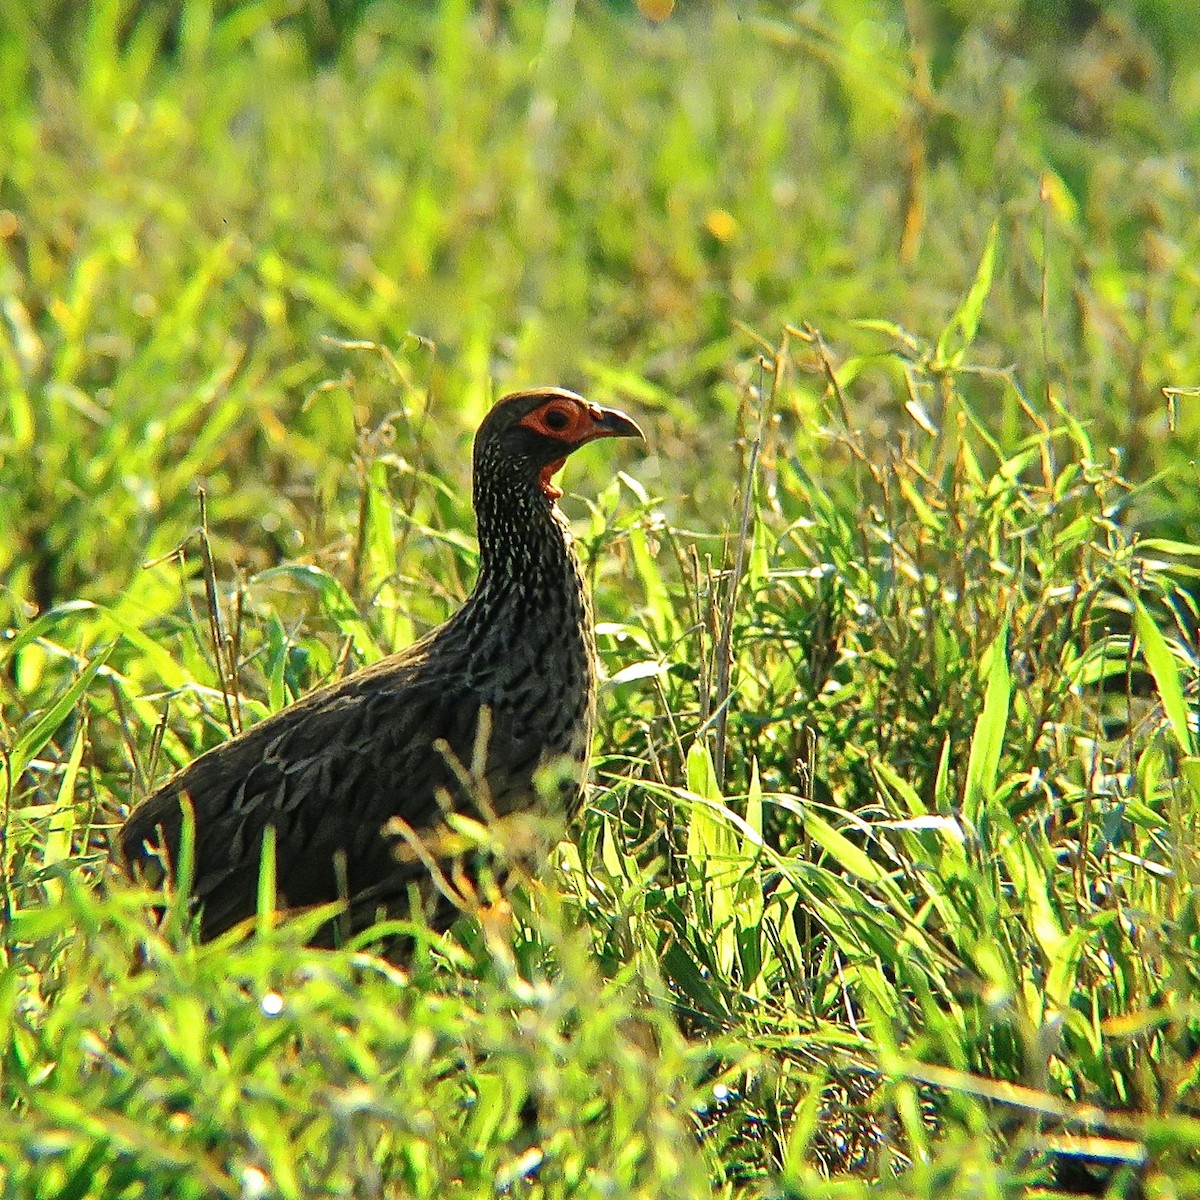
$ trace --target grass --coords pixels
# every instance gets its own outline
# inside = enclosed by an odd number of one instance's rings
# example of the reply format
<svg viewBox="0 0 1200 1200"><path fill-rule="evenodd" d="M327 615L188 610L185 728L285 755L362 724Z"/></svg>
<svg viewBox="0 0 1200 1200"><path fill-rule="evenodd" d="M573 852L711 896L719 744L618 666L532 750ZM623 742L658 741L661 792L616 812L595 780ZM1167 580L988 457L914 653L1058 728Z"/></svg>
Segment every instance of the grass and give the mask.
<svg viewBox="0 0 1200 1200"><path fill-rule="evenodd" d="M1200 80L1190 49L1194 6L1140 2L1085 16L1037 5L683 6L658 26L618 6L154 5L109 1L0 15L0 630L3 917L0 1017L0 1173L6 1194L26 1196L882 1196L1017 1195L1034 1188L1182 1197L1200 1186L1196 1089L1200 968L1197 685L1197 231L1194 200ZM491 397L510 386L554 380L633 410L650 435L644 456L597 446L571 463L566 501L593 578L605 682L590 804L540 874L395 969L362 942L337 953L305 950L303 918L195 945L180 911L157 931L148 897L106 876L104 853L118 817L176 766L343 669L405 644L452 612L472 585L475 552L467 486L470 435Z"/></svg>

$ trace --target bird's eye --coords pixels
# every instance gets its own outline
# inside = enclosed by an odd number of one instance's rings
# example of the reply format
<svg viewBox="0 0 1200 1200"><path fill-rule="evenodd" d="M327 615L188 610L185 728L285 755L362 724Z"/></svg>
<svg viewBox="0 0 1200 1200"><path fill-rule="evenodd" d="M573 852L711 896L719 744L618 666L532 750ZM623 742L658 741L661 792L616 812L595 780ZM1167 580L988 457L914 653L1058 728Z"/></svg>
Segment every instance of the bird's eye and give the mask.
<svg viewBox="0 0 1200 1200"><path fill-rule="evenodd" d="M565 431L571 423L571 416L565 408L559 407L550 407L544 411L543 418L545 426L552 431L559 432Z"/></svg>

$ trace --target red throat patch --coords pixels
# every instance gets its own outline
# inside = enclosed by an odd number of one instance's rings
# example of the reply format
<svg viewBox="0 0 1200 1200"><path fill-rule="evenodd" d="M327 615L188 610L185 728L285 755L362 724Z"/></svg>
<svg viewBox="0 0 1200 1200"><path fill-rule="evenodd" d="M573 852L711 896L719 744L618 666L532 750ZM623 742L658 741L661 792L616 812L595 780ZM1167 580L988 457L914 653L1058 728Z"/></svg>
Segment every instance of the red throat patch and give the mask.
<svg viewBox="0 0 1200 1200"><path fill-rule="evenodd" d="M553 482L552 476L562 469L565 463L565 458L561 458L550 463L542 469L539 475L539 485L544 494L553 502L563 495L563 490Z"/></svg>

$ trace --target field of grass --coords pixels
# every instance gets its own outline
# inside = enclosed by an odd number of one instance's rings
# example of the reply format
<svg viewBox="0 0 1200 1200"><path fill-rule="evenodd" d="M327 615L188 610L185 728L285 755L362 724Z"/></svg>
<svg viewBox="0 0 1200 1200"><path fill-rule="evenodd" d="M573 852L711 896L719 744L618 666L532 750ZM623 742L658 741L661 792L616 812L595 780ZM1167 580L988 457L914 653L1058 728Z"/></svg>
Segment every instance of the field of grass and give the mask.
<svg viewBox="0 0 1200 1200"><path fill-rule="evenodd" d="M1000 1197L1041 1189L1170 1198L1200 1195L1200 487L1200 71L1195 0L1101 4L883 0L681 4L657 24L629 5L550 3L57 0L0 11L0 1192L11 1197ZM494 395L530 383L560 383L635 414L649 444L592 447L569 463L564 501L593 577L604 683L589 805L538 874L395 967L374 954L371 934L335 953L305 949L304 918L197 944L177 903L157 928L150 897L105 870L109 836L130 805L192 756L341 671L404 645L455 610L474 580L469 438Z"/></svg>

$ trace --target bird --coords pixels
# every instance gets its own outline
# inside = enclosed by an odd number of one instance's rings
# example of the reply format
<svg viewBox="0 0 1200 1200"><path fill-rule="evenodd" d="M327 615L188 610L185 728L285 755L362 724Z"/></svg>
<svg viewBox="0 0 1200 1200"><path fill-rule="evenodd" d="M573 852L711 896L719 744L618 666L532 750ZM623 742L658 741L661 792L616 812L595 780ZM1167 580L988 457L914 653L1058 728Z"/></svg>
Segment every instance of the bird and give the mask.
<svg viewBox="0 0 1200 1200"><path fill-rule="evenodd" d="M478 579L464 604L446 622L406 648L311 692L192 761L130 812L119 832L114 856L127 874L155 887L175 879L187 806L194 824L190 893L203 941L218 936L256 915L263 837L273 828L276 907L296 910L341 901L340 910L311 939L318 945L333 945L384 917L416 919L414 900L423 908L419 919L442 933L458 918L459 909L436 884L448 868L435 848L454 831L454 813L482 822L531 811L544 803L547 777L567 818L581 804L594 723L596 678L594 628L589 594L554 477L572 453L598 438L645 438L634 419L562 388L543 386L503 396L486 412L473 441L472 480L479 549Z"/></svg>

